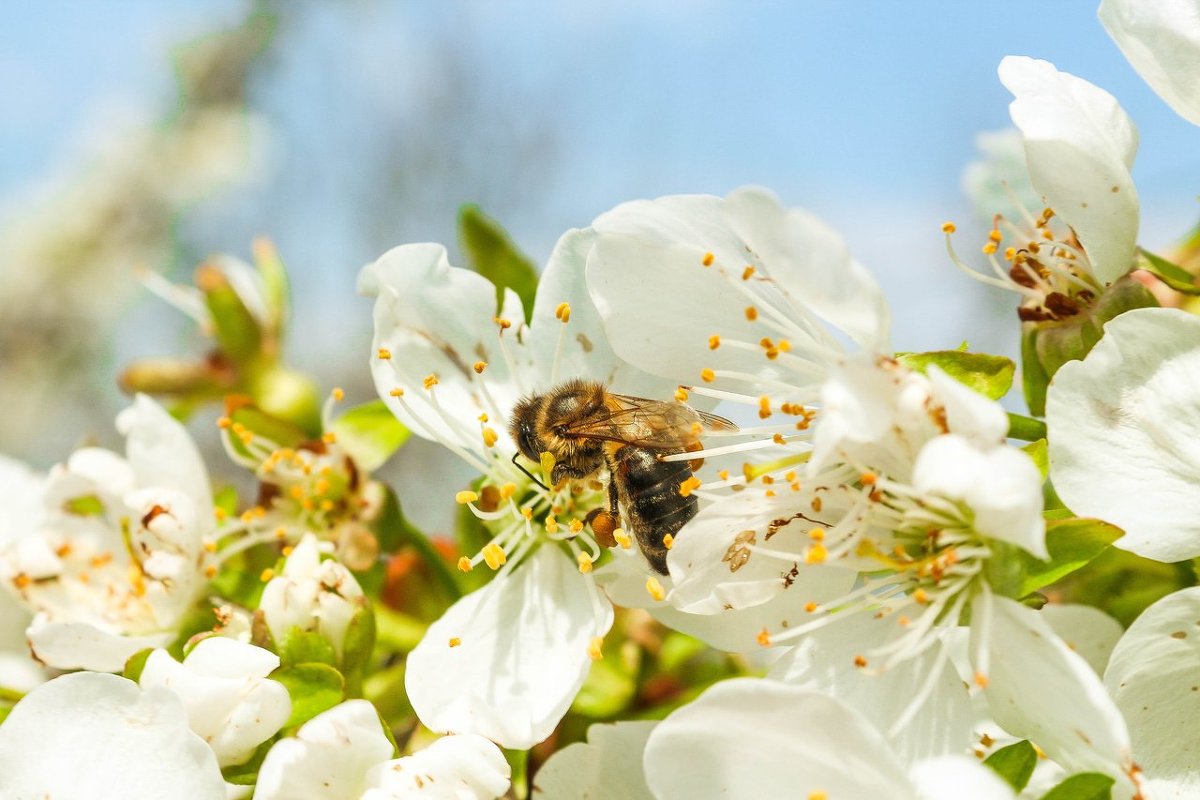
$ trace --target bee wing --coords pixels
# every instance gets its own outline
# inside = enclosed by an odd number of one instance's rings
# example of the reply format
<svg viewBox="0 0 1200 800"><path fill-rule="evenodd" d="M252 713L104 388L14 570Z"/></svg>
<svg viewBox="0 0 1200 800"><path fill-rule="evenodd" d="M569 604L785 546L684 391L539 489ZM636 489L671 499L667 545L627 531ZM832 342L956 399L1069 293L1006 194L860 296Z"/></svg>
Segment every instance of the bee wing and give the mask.
<svg viewBox="0 0 1200 800"><path fill-rule="evenodd" d="M698 442L705 431L734 431L738 427L724 418L698 411L680 403L658 401L623 395L611 394L619 408L607 408L589 418L567 427L563 433L567 436L610 440L652 449L684 449Z"/></svg>

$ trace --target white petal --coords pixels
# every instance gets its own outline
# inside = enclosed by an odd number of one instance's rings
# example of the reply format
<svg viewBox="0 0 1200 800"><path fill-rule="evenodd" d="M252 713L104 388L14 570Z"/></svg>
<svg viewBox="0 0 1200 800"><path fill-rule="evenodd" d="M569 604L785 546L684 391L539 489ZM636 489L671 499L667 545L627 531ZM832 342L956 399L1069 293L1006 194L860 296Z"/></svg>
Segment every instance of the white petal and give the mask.
<svg viewBox="0 0 1200 800"><path fill-rule="evenodd" d="M897 800L916 798L904 770L879 732L858 714L833 698L770 680L746 678L723 681L663 720L649 736L643 763L648 784L656 797L700 799L806 797L821 790L831 798L887 798Z"/></svg>
<svg viewBox="0 0 1200 800"><path fill-rule="evenodd" d="M949 755L938 758L925 760L914 764L909 773L922 800L960 800L966 796L974 800L1015 800L1016 796L1012 789L998 774L975 759L960 755Z"/></svg>
<svg viewBox="0 0 1200 800"><path fill-rule="evenodd" d="M1119 778L1130 763L1130 746L1125 724L1097 675L1082 657L1071 651L1036 612L1008 598L994 597L990 613L982 609L977 597L976 614L992 617L990 627L971 621L971 648L973 657L986 650L987 665L976 659L973 666L986 677L985 693L995 721L1011 734L1035 741L1051 757L1071 771L1097 771Z"/></svg>
<svg viewBox="0 0 1200 800"><path fill-rule="evenodd" d="M554 753L534 776L534 792L555 800L648 800L652 797L646 781L642 765L647 739L658 723L640 721L609 724L593 724L587 730L587 742L577 742Z"/></svg>
<svg viewBox="0 0 1200 800"><path fill-rule="evenodd" d="M1140 309L1123 314L1106 324L1104 336L1083 361L1068 362L1060 369L1050 387L1047 402L1052 482L1062 499L1077 515L1100 517L1126 530L1116 546L1159 561L1174 562L1200 556L1200 448L1195 447L1200 435L1200 318L1172 309Z"/></svg>
<svg viewBox="0 0 1200 800"><path fill-rule="evenodd" d="M1130 173L1137 147L1137 132L1126 113L1109 93L1073 75L1056 70L1049 62L1010 55L999 64L1000 79L1016 98L1010 105L1011 117L1024 136L1031 181L1057 215L1076 231L1098 278L1106 284L1115 280L1133 267L1139 216L1139 203Z"/></svg>
<svg viewBox="0 0 1200 800"><path fill-rule="evenodd" d="M360 797L367 787L367 774L372 767L391 758L394 753L392 745L384 733L378 713L367 700L350 700L320 714L301 726L295 737L280 740L268 752L259 771L255 800L338 800Z"/></svg>
<svg viewBox="0 0 1200 800"><path fill-rule="evenodd" d="M37 473L19 461L0 455L0 544L6 543L33 532L43 515L43 499L46 477Z"/></svg>
<svg viewBox="0 0 1200 800"><path fill-rule="evenodd" d="M1006 413L1002 406L951 377L934 364L928 368L927 375L937 399L944 408L949 432L963 436L980 446L1000 444L1005 440L1010 424Z"/></svg>
<svg viewBox="0 0 1200 800"><path fill-rule="evenodd" d="M371 769L367 776L368 788L360 800L398 800L410 798L430 798L434 800L492 800L505 794L510 786L511 768L498 747L484 737L469 734L439 738L424 749L411 755L382 763Z"/></svg>
<svg viewBox="0 0 1200 800"><path fill-rule="evenodd" d="M964 752L969 744L974 715L969 695L940 643L882 673L867 672L855 666L855 658L895 640L905 632L894 617L875 619L872 610L845 614L843 619L806 634L770 668L769 677L800 687L830 695L863 715L890 741L895 752L904 763L934 756ZM932 689L916 710L909 708L935 670L941 670Z"/></svg>
<svg viewBox="0 0 1200 800"><path fill-rule="evenodd" d="M1103 675L1111 653L1124 631L1120 623L1107 614L1094 607L1082 605L1063 605L1052 603L1043 607L1040 612L1043 618L1066 644L1070 648L1084 658L1097 674Z"/></svg>
<svg viewBox="0 0 1200 800"><path fill-rule="evenodd" d="M1045 527L1043 517L1042 477L1036 466L1026 454L1004 445L982 449L955 433L934 438L921 450L913 470L913 483L918 490L964 504L972 511L975 531L987 537L1015 544L1041 559L1049 558L1045 543Z"/></svg>
<svg viewBox="0 0 1200 800"><path fill-rule="evenodd" d="M39 613L27 631L28 641L35 656L46 665L62 670L83 669L101 672L120 672L132 655L144 649L165 646L175 637L171 632L138 636L122 634L102 629L84 622L52 622Z"/></svg>
<svg viewBox="0 0 1200 800"><path fill-rule="evenodd" d="M1137 618L1113 651L1104 681L1129 725L1135 759L1149 778L1163 782L1164 797L1192 797L1200 795L1200 749L1193 733L1200 710L1200 586L1173 593L1153 604ZM1168 786L1176 793L1165 792Z"/></svg>
<svg viewBox="0 0 1200 800"><path fill-rule="evenodd" d="M433 244L412 244L392 249L361 271L358 291L376 296L374 312L375 333L369 362L377 391L399 419L419 435L434 441L454 442L473 452L484 449L476 418L484 412L502 421L523 389L505 361L498 334L495 285L474 271L450 266L444 247ZM515 325L503 334L513 360L523 365L529 360L516 334L524 314L511 291L500 314ZM435 406L422 382L431 373L438 377ZM477 375L472 366L479 360L488 363L485 372ZM378 358L380 348L390 350L390 359ZM390 395L396 387L405 391L403 399ZM484 382L495 406L483 391ZM501 425L495 430L506 439Z"/></svg>
<svg viewBox="0 0 1200 800"><path fill-rule="evenodd" d="M1194 0L1155 0L1149 3L1138 0L1102 0L1099 10L1099 18L1110 35L1139 75L1179 114L1194 124L1200 125L1200 88L1194 78L1200 71L1200 8Z"/></svg>
<svg viewBox="0 0 1200 800"><path fill-rule="evenodd" d="M188 496L199 509L209 509L212 504L212 495L206 469L194 442L184 427L159 405L147 396L138 394L133 405L120 413L117 418L117 429L126 436L126 453L139 485L145 487L159 486L174 489Z"/></svg>
<svg viewBox="0 0 1200 800"><path fill-rule="evenodd" d="M561 719L580 688L592 663L587 651L592 639L605 635L612 623L612 607L598 590L577 572L576 565L554 546L543 546L511 571L456 602L429 630L407 659L406 688L414 708L424 725L438 732L477 733L509 748L526 749L546 738Z"/></svg>
<svg viewBox="0 0 1200 800"><path fill-rule="evenodd" d="M175 696L164 690L141 691L132 681L110 675L78 673L62 676L39 687L17 704L0 729L0 796L8 798L87 798L91 800L224 800L226 788L210 747L189 730L183 707Z"/></svg>

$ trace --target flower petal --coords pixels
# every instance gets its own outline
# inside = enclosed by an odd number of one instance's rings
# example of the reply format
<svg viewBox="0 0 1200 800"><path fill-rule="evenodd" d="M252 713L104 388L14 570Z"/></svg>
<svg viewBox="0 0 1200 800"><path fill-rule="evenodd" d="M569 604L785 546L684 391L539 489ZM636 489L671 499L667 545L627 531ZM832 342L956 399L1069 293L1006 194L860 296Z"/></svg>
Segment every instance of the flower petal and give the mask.
<svg viewBox="0 0 1200 800"><path fill-rule="evenodd" d="M0 545L9 542L33 532L43 515L43 499L47 479L19 461L0 455Z"/></svg>
<svg viewBox="0 0 1200 800"><path fill-rule="evenodd" d="M658 724L655 720L591 725L587 732L587 741L574 743L554 753L534 776L534 793L557 800L649 800L652 796L646 782L643 766L643 757L648 737Z"/></svg>
<svg viewBox="0 0 1200 800"><path fill-rule="evenodd" d="M377 711L367 700L349 700L311 719L300 728L295 737L280 740L268 752L260 769L254 797L258 800L291 800L295 798L310 798L314 800L340 800L360 797L367 786L367 771L394 755L393 746L385 734Z"/></svg>
<svg viewBox="0 0 1200 800"><path fill-rule="evenodd" d="M1056 375L1047 398L1052 483L1065 503L1078 515L1099 517L1123 528L1126 534L1115 545L1139 555L1170 563L1200 556L1200 451L1195 446L1200 434L1200 318L1173 309L1140 309L1123 314L1106 324L1104 336L1083 361L1067 362Z"/></svg>
<svg viewBox="0 0 1200 800"><path fill-rule="evenodd" d="M899 800L916 797L903 768L880 733L859 714L831 697L770 680L743 678L720 682L689 704L673 712L650 733L643 762L648 784L656 797L701 800L709 798L808 797L823 791L829 797L884 797Z"/></svg>
<svg viewBox="0 0 1200 800"><path fill-rule="evenodd" d="M497 575L491 583L459 600L429 628L424 638L409 656L405 685L414 708L424 725L439 732L480 734L508 748L526 749L546 738L561 719L584 681L591 664L588 649L592 639L605 635L612 623L612 608L590 581L580 576L575 564L554 546L543 546L509 572Z"/></svg>
<svg viewBox="0 0 1200 800"><path fill-rule="evenodd" d="M433 798L437 800L491 800L505 795L510 786L511 768L498 747L484 737L467 734L440 738L425 748L411 755L385 762L372 768L367 775L368 790L362 794L361 800L406 800L410 798Z"/></svg>
<svg viewBox="0 0 1200 800"><path fill-rule="evenodd" d="M1057 70L1050 62L1009 55L999 66L1000 79L1016 98L1010 105L1011 117L1024 136L1031 180L1048 205L1077 233L1098 278L1108 284L1129 271L1133 267L1139 218L1139 203L1130 172L1137 149L1137 132L1128 116L1110 94L1080 78Z"/></svg>
<svg viewBox="0 0 1200 800"><path fill-rule="evenodd" d="M1040 609L1042 617L1069 648L1084 658L1097 674L1103 675L1111 653L1124 632L1121 624L1104 612L1091 606L1069 604L1065 605L1052 603Z"/></svg>
<svg viewBox="0 0 1200 800"><path fill-rule="evenodd" d="M1192 797L1200 794L1200 752L1191 733L1200 714L1200 595L1200 586L1173 593L1153 604L1136 619L1114 650L1103 680L1128 723L1136 760L1148 777L1162 784L1163 794L1153 793L1152 797Z"/></svg>
<svg viewBox="0 0 1200 800"><path fill-rule="evenodd" d="M212 494L205 465L194 442L186 429L157 403L146 395L138 395L132 406L122 411L117 417L116 424L119 431L126 436L126 451L129 464L133 470L140 487L166 487L183 493L200 509L209 510L212 505Z"/></svg>
<svg viewBox="0 0 1200 800"><path fill-rule="evenodd" d="M1200 89L1193 77L1200 72L1200 7L1192 0L1156 0L1150 3L1139 0L1102 0L1098 13L1101 22L1132 66L1154 91L1178 113L1194 124L1200 125Z"/></svg>
<svg viewBox="0 0 1200 800"><path fill-rule="evenodd" d="M893 748L904 764L934 756L963 752L969 744L974 715L969 695L940 643L884 672L867 672L855 665L855 658L875 648L884 647L905 632L893 616L877 620L871 610L844 614L842 619L806 634L770 668L769 677L802 688L827 694L857 711L891 742ZM941 670L927 698L916 709L909 707L936 670Z"/></svg>
<svg viewBox="0 0 1200 800"><path fill-rule="evenodd" d="M960 800L964 797L969 797L973 800L1016 800L1016 795L1008 784L995 772L982 764L976 759L960 755L949 755L921 761L913 765L909 773L921 800Z"/></svg>
<svg viewBox="0 0 1200 800"><path fill-rule="evenodd" d="M176 637L173 631L140 636L117 634L85 622L52 622L43 614L37 614L26 632L31 650L39 660L58 669L82 669L100 672L120 672L132 655L144 649L165 646Z"/></svg>
<svg viewBox="0 0 1200 800"><path fill-rule="evenodd" d="M1070 650L1037 612L1008 598L992 597L990 614L976 601L974 613L991 617L991 625L971 623L971 650L976 659L973 666L984 677L984 691L995 721L1011 734L1036 742L1047 754L1071 771L1097 771L1119 778L1130 765L1130 746L1125 724L1097 675L1082 657ZM980 653L986 653L986 664L977 659Z"/></svg>
<svg viewBox="0 0 1200 800"><path fill-rule="evenodd" d="M0 796L11 798L55 797L106 800L224 800L226 789L211 749L188 728L185 712L179 700L165 689L142 691L131 681L111 675L78 673L59 677L34 690L13 708L0 730Z"/></svg>

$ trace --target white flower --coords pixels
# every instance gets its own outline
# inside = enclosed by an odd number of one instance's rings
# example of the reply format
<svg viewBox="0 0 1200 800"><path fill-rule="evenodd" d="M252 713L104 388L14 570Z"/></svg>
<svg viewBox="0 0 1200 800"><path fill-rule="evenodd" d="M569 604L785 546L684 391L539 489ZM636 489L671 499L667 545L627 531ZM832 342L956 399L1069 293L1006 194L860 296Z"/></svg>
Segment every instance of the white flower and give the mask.
<svg viewBox="0 0 1200 800"><path fill-rule="evenodd" d="M34 654L42 663L62 669L81 668L118 672L129 656L143 648L165 645L173 639L184 614L200 596L216 569L206 546L216 526L207 475L194 445L182 426L151 400L141 395L117 420L117 426L127 436L127 458L94 448L79 450L49 474L45 492L45 510L35 535L22 537L0 550L0 580L35 617L26 634Z"/></svg>
<svg viewBox="0 0 1200 800"><path fill-rule="evenodd" d="M1157 0L1150 2L1135 0L1102 0L1099 10L1099 17L1105 28L1133 67L1160 97L1182 116L1200 126L1200 89L1194 77L1200 72L1200 7L1192 0Z"/></svg>
<svg viewBox="0 0 1200 800"><path fill-rule="evenodd" d="M36 473L20 462L0 455L0 547L34 533L42 517L45 476ZM47 678L45 670L31 657L24 633L32 618L30 612L8 593L0 590L0 686L19 691L29 691Z"/></svg>
<svg viewBox="0 0 1200 800"><path fill-rule="evenodd" d="M906 764L864 717L832 697L770 680L746 678L724 681L706 691L700 698L672 713L650 733L643 761L647 782L655 797L719 798L738 797L857 798L884 797L897 800L948 800L969 797L975 800L1007 800L1016 795L993 771L967 756L946 756Z"/></svg>
<svg viewBox="0 0 1200 800"><path fill-rule="evenodd" d="M372 704L364 700L349 700L321 714L302 725L295 738L282 739L268 753L260 769L255 796L256 800L388 800L404 798L447 798L453 800L489 800L503 795L509 787L510 769L499 749L484 738L471 735L446 737L410 756L392 760L393 747Z"/></svg>
<svg viewBox="0 0 1200 800"><path fill-rule="evenodd" d="M991 222L997 212L1010 219L1020 219L1023 209L1042 207L1041 198L1031 184L1026 161L1024 141L1020 132L1013 127L1001 130L981 132L975 136L975 146L982 157L968 164L962 175L962 187L973 208L981 218Z"/></svg>
<svg viewBox="0 0 1200 800"><path fill-rule="evenodd" d="M645 778L643 756L648 737L658 723L651 720L610 724L593 724L587 729L587 742L577 742L555 752L537 772L534 782L534 792L555 800L640 800L652 797Z"/></svg>
<svg viewBox="0 0 1200 800"><path fill-rule="evenodd" d="M1159 561L1174 562L1200 556L1200 409L1200 319L1182 311L1167 309L1140 309L1124 313L1106 324L1104 335L1084 360L1065 364L1051 385L1047 402L1051 480L1062 499L1077 515L1097 517L1118 525L1126 532L1116 546Z"/></svg>
<svg viewBox="0 0 1200 800"><path fill-rule="evenodd" d="M225 787L213 750L189 729L187 715L178 697L161 687L143 691L130 680L106 674L78 673L59 677L34 690L15 706L0 728L0 796L7 798L88 798L94 800L225 800Z"/></svg>
<svg viewBox="0 0 1200 800"><path fill-rule="evenodd" d="M337 657L341 659L350 622L365 602L362 590L349 570L335 559L321 559L319 542L313 534L305 534L289 555L281 573L269 581L263 591L259 607L274 640L280 647L293 628L318 633L330 642Z"/></svg>
<svg viewBox="0 0 1200 800"><path fill-rule="evenodd" d="M180 664L164 650L155 650L148 657L138 681L143 689L162 687L171 690L183 701L191 729L211 746L221 767L244 763L261 743L278 731L289 718L292 702L284 685L265 677L279 666L279 657L266 650L227 638L216 636L203 639L194 646Z"/></svg>
<svg viewBox="0 0 1200 800"><path fill-rule="evenodd" d="M409 656L405 682L414 707L425 724L438 732L481 733L509 747L527 748L548 736L578 691L612 621L612 608L596 587L589 568L602 554L583 521L588 511L606 503L606 494L593 483L573 481L549 490L531 482L512 460L517 450L506 428L517 400L576 377L603 381L616 391L667 399L674 387L648 378L613 356L583 285L583 259L592 238L587 231L571 231L562 238L541 278L529 326L515 294L508 290L497 314L495 286L475 272L449 266L444 248L433 244L407 245L392 250L362 271L360 289L376 296L372 371L380 396L411 430L454 451L484 476L478 492L461 492L458 497L494 536L478 553L460 559L459 569L469 570L485 564L497 573L490 584L454 604Z"/></svg>

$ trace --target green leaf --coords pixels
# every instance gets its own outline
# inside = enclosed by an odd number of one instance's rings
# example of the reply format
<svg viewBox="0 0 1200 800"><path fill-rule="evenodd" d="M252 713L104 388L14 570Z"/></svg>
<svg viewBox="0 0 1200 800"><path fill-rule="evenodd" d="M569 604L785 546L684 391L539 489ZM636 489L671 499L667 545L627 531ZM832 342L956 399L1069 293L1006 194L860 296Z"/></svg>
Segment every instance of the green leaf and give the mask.
<svg viewBox="0 0 1200 800"><path fill-rule="evenodd" d="M995 751L983 762L1001 777L1017 792L1023 791L1032 775L1038 759L1035 749L1029 741L1021 741Z"/></svg>
<svg viewBox="0 0 1200 800"><path fill-rule="evenodd" d="M496 288L498 311L503 301L504 289L512 289L522 301L527 322L531 317L538 280L538 274L534 263L519 250L499 223L482 212L477 205L468 204L460 207L458 221L459 238L465 254L472 268L493 282Z"/></svg>
<svg viewBox="0 0 1200 800"><path fill-rule="evenodd" d="M1043 481L1048 477L1048 453L1047 442L1045 438L1041 438L1031 442L1021 449L1031 458L1041 474Z"/></svg>
<svg viewBox="0 0 1200 800"><path fill-rule="evenodd" d="M935 365L958 381L993 400L1003 397L1011 387L1015 370L1015 363L1006 357L979 353L969 353L955 350L903 354L897 357L900 362L917 371L925 373L930 365Z"/></svg>
<svg viewBox="0 0 1200 800"><path fill-rule="evenodd" d="M1139 248L1138 267L1152 273L1173 290L1190 295L1200 295L1200 285L1197 284L1196 277L1185 269L1169 261L1142 248Z"/></svg>
<svg viewBox="0 0 1200 800"><path fill-rule="evenodd" d="M12 711L12 707L0 707L0 724L2 724L7 717Z"/></svg>
<svg viewBox="0 0 1200 800"><path fill-rule="evenodd" d="M287 667L282 667L270 674L270 678L283 684L291 697L292 711L284 728L295 728L317 715L339 704L344 698L344 682L342 674L335 668L325 663L302 663Z"/></svg>
<svg viewBox="0 0 1200 800"><path fill-rule="evenodd" d="M273 243L264 237L254 241L253 251L254 263L263 279L264 297L267 313L267 325L270 333L277 337L281 336L288 317L290 289L286 269Z"/></svg>
<svg viewBox="0 0 1200 800"><path fill-rule="evenodd" d="M1019 591L1022 596L1055 582L1085 565L1107 550L1112 543L1123 535L1123 531L1115 525L1096 519L1082 518L1048 520L1046 527L1046 543L1050 556L1049 561L1042 561L1021 550L1020 557L1023 563L1024 578Z"/></svg>
<svg viewBox="0 0 1200 800"><path fill-rule="evenodd" d="M1112 777L1098 773L1081 773L1068 778L1043 795L1040 800L1111 800L1111 788L1115 782Z"/></svg>
<svg viewBox="0 0 1200 800"><path fill-rule="evenodd" d="M348 452L360 469L369 472L374 471L390 458L409 438L410 432L395 416L382 400L376 400L349 409L332 423L331 428L342 448Z"/></svg>
<svg viewBox="0 0 1200 800"><path fill-rule="evenodd" d="M265 411L245 398L241 398L241 402L235 398L231 398L227 415L232 423L239 424L255 435L268 439L281 447L295 447L310 438L305 430ZM233 440L235 448L243 449L240 440L234 435Z"/></svg>
<svg viewBox="0 0 1200 800"><path fill-rule="evenodd" d="M221 269L211 264L203 264L195 270L195 283L202 293L213 324L213 334L221 353L235 363L244 363L259 355L262 333L259 321L249 310Z"/></svg>
<svg viewBox="0 0 1200 800"><path fill-rule="evenodd" d="M135 653L128 658L125 664L122 674L124 677L135 682L139 681L149 655L153 652L155 648L145 648Z"/></svg>
<svg viewBox="0 0 1200 800"><path fill-rule="evenodd" d="M259 745L247 761L239 765L231 765L222 769L223 778L228 782L237 785L250 786L256 783L259 771L267 753L275 742L273 736Z"/></svg>
<svg viewBox="0 0 1200 800"><path fill-rule="evenodd" d="M347 627L343 647L342 669L348 673L359 667L368 660L374 649L376 638L376 630L375 617L370 602L363 598L363 602L353 615Z"/></svg>
<svg viewBox="0 0 1200 800"><path fill-rule="evenodd" d="M329 665L337 665L337 658L333 645L321 634L294 626L284 635L279 652L282 665L286 667L306 663L321 663Z"/></svg>

